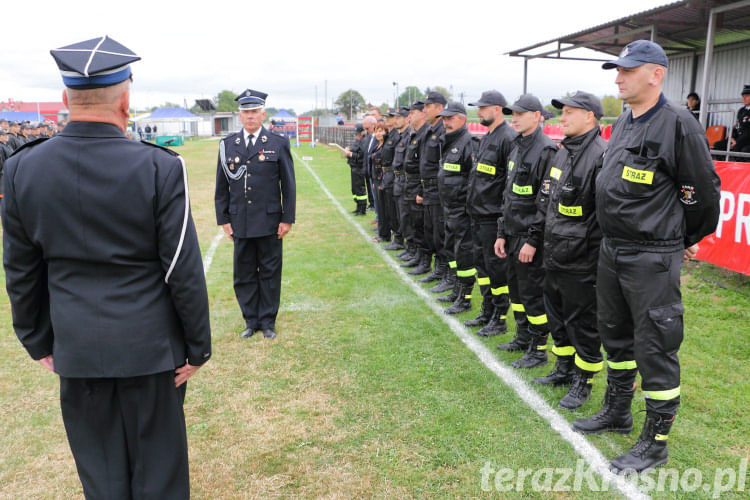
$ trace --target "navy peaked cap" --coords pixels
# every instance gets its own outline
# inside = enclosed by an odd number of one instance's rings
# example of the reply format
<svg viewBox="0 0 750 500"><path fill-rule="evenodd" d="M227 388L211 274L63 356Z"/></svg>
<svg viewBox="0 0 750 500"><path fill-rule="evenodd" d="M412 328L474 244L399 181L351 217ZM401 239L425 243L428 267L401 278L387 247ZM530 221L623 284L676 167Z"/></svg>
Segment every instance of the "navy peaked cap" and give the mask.
<svg viewBox="0 0 750 500"><path fill-rule="evenodd" d="M50 52L62 74L63 82L66 87L77 89L86 89L106 87L117 84L131 77L130 63L142 59L126 47L107 36L103 36L51 50Z"/></svg>
<svg viewBox="0 0 750 500"><path fill-rule="evenodd" d="M239 110L249 110L264 107L265 105L265 100L268 94L255 90L247 89L234 99L239 102Z"/></svg>

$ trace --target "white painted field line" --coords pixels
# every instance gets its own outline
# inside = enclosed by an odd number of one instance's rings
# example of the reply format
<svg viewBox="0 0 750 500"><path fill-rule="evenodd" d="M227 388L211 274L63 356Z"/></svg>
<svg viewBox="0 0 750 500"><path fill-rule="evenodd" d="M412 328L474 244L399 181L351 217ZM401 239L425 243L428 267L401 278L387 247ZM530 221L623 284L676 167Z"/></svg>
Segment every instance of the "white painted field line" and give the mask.
<svg viewBox="0 0 750 500"><path fill-rule="evenodd" d="M297 160L302 163L334 205L347 220L382 257L386 262L417 295L421 297L434 313L443 320L471 351L475 353L482 363L494 373L524 401L536 413L549 422L550 426L566 441L570 444L598 475L615 487L629 499L649 499L650 497L642 492L638 488L623 477L616 475L609 471L609 463L599 451L582 435L573 431L568 422L544 400L541 396L510 368L498 360L493 353L456 319L444 313L442 307L436 302L434 297L421 287L402 269L382 247L372 240L370 235L354 219L331 193L307 162L302 160L295 150L291 150Z"/></svg>
<svg viewBox="0 0 750 500"><path fill-rule="evenodd" d="M221 241L224 236L224 232L222 228L220 228L217 234L214 238L204 258L203 263L204 271L204 275L207 275L210 269L217 248Z"/></svg>

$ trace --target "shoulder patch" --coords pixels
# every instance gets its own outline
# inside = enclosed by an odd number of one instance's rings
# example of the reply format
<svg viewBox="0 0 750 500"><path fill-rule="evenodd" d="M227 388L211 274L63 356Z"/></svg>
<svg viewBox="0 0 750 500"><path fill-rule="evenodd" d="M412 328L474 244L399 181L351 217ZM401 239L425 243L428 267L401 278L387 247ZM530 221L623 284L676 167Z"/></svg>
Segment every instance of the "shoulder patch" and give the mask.
<svg viewBox="0 0 750 500"><path fill-rule="evenodd" d="M176 152L166 147L150 142L144 141L142 139L141 143L152 147L160 149L176 157L180 155Z"/></svg>
<svg viewBox="0 0 750 500"><path fill-rule="evenodd" d="M29 142L22 145L14 151L13 152L10 156L11 157L17 154L18 152L38 144L45 141L49 139L48 137L41 137Z"/></svg>

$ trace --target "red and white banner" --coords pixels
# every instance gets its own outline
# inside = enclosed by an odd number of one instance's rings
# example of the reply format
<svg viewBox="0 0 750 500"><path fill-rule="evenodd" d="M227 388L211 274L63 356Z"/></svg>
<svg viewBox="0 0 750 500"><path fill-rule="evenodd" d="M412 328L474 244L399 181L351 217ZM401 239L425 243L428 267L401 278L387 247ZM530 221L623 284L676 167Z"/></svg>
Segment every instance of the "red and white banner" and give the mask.
<svg viewBox="0 0 750 500"><path fill-rule="evenodd" d="M746 163L716 161L716 170L721 180L720 217L715 232L703 239L700 243L697 258L711 263L750 276L750 164Z"/></svg>

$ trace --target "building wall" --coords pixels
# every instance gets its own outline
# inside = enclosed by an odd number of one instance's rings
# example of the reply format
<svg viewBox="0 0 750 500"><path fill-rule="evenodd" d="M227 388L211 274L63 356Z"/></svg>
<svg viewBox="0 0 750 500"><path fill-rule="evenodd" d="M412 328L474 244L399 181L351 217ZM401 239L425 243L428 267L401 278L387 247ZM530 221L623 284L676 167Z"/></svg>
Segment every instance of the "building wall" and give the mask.
<svg viewBox="0 0 750 500"><path fill-rule="evenodd" d="M744 42L739 44L716 48L713 55L708 97L701 95L702 107L708 106L709 116L709 125L719 125L731 126L735 119L737 109L741 106L741 98L740 93L744 84L750 84L750 42ZM690 54L670 58L670 66L664 86L664 94L671 100L684 103L687 95L691 90L701 94L701 89L703 74L704 54L700 53L696 59L697 64L695 70L695 88L691 88L691 73L694 56Z"/></svg>

